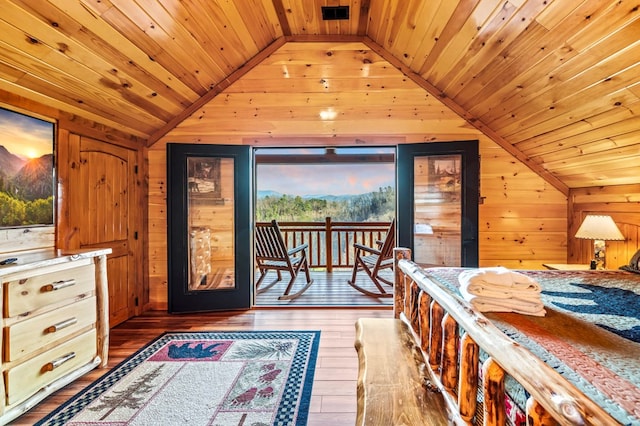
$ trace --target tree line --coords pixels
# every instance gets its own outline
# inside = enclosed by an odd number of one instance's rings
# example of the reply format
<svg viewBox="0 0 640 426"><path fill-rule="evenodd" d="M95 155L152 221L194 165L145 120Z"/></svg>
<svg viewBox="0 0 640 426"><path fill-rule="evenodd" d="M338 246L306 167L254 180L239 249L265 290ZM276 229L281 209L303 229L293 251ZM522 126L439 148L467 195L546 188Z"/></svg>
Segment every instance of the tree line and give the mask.
<svg viewBox="0 0 640 426"><path fill-rule="evenodd" d="M347 197L333 199L321 198L307 198L289 195L268 196L258 199L256 205L256 221L269 221L273 219L280 221L324 221L326 217L331 217L333 221L357 222L376 221L389 221L395 216L395 189L390 186L378 188L378 191Z"/></svg>
<svg viewBox="0 0 640 426"><path fill-rule="evenodd" d="M53 196L43 199L38 199L29 201L18 199L5 192L0 192L0 226L5 227L33 225L48 224L53 223Z"/></svg>

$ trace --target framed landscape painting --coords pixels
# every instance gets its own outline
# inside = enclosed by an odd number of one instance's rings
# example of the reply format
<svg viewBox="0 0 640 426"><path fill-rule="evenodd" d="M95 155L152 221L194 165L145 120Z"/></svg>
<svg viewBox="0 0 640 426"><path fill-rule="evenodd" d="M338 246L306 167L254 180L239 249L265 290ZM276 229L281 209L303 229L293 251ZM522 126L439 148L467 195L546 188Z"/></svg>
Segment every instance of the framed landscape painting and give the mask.
<svg viewBox="0 0 640 426"><path fill-rule="evenodd" d="M5 109L0 107L0 228L7 228L54 225L54 199L55 195L54 176L54 123Z"/></svg>

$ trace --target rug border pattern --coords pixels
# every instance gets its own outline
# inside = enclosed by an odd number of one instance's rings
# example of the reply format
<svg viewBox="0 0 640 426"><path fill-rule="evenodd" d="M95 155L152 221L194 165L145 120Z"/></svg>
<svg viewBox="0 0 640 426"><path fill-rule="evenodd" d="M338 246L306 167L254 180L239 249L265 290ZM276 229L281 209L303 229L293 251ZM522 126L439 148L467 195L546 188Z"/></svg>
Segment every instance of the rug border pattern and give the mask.
<svg viewBox="0 0 640 426"><path fill-rule="evenodd" d="M270 334L269 339L299 339L299 343L291 365L291 372L288 377L285 389L288 391L283 394L273 424L280 426L291 425L295 419L295 425L306 425L307 421L321 331L317 330L256 330L254 331L166 331L129 356L50 413L37 422L34 426L51 426L64 425L74 417L89 404L152 355L169 341L174 340L218 339L265 339L264 334Z"/></svg>

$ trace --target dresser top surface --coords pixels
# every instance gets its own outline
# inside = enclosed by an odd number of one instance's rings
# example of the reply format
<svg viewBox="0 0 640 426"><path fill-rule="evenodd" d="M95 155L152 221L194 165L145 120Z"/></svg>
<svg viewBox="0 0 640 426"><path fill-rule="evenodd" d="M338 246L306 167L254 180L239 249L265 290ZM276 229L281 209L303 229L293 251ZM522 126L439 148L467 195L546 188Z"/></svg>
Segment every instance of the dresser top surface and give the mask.
<svg viewBox="0 0 640 426"><path fill-rule="evenodd" d="M106 255L113 251L109 248L97 248L95 249L69 250L48 249L24 251L12 253L3 253L0 257L0 262L9 259L16 259L10 263L4 265L0 265L0 277L22 271L34 268L48 266L83 259Z"/></svg>

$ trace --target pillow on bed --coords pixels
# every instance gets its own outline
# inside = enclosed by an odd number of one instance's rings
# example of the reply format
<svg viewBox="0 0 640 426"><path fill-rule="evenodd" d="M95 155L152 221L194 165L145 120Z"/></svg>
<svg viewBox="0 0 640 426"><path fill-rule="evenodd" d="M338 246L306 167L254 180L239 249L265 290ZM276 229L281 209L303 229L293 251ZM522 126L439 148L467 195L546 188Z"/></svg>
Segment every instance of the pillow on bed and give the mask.
<svg viewBox="0 0 640 426"><path fill-rule="evenodd" d="M632 272L639 273L640 273L640 250L638 250L632 257L632 258L629 264L621 266L619 269Z"/></svg>

